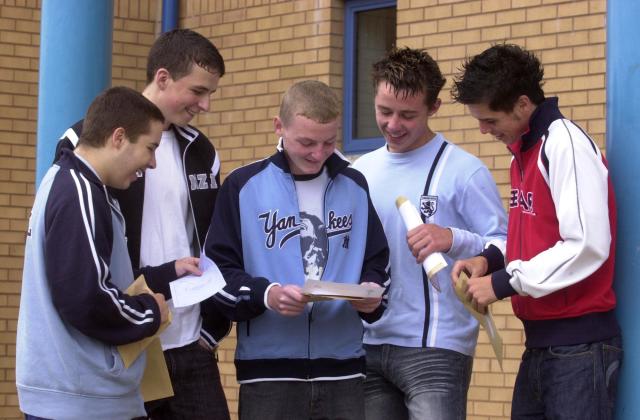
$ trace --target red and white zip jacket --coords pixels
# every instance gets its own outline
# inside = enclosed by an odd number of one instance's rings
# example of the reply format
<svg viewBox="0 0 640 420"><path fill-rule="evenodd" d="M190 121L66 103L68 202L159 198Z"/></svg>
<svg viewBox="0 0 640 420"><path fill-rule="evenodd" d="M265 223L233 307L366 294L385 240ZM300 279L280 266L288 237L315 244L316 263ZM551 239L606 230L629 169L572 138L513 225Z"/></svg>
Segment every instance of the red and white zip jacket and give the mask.
<svg viewBox="0 0 640 420"><path fill-rule="evenodd" d="M497 298L512 296L513 311L524 323L527 347L540 347L594 342L610 338L621 333L613 312L616 302L613 289L616 219L614 194L605 160L596 144L573 122L564 118L558 109L557 98L549 98L539 105L531 118L529 130L520 140L508 147L513 154L510 171L511 183L510 209L506 250L506 267L492 273L492 284ZM499 268L497 247L489 247L485 253L492 267Z"/></svg>

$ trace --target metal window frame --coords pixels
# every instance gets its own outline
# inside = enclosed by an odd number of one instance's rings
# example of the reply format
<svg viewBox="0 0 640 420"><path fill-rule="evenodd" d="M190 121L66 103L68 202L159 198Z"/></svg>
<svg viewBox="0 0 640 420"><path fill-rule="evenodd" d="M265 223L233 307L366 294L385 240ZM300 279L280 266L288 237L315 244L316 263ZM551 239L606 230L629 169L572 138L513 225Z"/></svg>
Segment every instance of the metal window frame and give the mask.
<svg viewBox="0 0 640 420"><path fill-rule="evenodd" d="M383 136L368 138L353 138L353 127L355 88L355 71L356 27L356 13L363 11L373 10L383 8L396 7L397 3L395 0L351 0L346 2L345 7L344 32L344 55L343 106L344 110L343 115L343 151L350 153L367 152L383 146L385 143Z"/></svg>

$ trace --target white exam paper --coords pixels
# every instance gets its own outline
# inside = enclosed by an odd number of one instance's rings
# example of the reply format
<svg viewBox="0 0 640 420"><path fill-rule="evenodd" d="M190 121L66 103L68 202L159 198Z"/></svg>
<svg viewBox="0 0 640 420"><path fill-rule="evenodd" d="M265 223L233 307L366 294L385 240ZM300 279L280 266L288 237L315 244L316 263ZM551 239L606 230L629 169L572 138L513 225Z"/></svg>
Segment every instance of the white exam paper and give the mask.
<svg viewBox="0 0 640 420"><path fill-rule="evenodd" d="M173 303L174 307L178 308L196 304L212 296L224 287L226 283L220 271L214 262L202 254L200 260L199 267L202 272L202 276L188 275L172 282L169 284L171 291Z"/></svg>

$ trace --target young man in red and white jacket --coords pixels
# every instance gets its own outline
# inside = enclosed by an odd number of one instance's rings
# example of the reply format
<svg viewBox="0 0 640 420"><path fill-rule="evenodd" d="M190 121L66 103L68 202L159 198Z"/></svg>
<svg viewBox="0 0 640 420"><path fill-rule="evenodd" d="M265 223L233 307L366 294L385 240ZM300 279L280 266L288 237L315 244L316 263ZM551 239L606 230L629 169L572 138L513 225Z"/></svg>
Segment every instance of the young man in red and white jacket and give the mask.
<svg viewBox="0 0 640 420"><path fill-rule="evenodd" d="M510 208L506 252L502 243L490 244L480 256L457 262L451 274L454 283L463 270L470 274L467 296L480 311L499 299L511 296L514 312L524 323L526 347L515 384L511 418L610 419L613 415L618 374L622 356L621 333L614 312L616 300L613 288L616 222L614 194L605 159L594 141L579 127L560 113L557 98L545 98L542 88L543 69L538 59L531 53L515 45L502 44L494 46L467 61L453 88L454 99L467 106L471 115L478 120L481 132L491 134L506 145L513 154L510 171L511 185Z"/></svg>

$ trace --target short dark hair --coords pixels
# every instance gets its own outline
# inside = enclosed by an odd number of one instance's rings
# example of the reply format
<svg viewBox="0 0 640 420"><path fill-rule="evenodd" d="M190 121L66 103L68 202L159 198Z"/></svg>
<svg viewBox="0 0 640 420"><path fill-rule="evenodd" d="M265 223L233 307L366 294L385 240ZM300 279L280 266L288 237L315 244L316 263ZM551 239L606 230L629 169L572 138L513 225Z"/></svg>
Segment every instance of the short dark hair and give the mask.
<svg viewBox="0 0 640 420"><path fill-rule="evenodd" d="M542 88L544 71L539 60L533 53L513 44L497 44L466 61L461 68L462 74L454 79L454 84L452 90L452 97L458 102L464 104L476 104L485 103L493 111L511 112L518 98L522 95L526 95L534 104L538 105L544 101L544 92Z"/></svg>
<svg viewBox="0 0 640 420"><path fill-rule="evenodd" d="M130 142L135 143L140 135L147 134L150 130L150 121L156 121L164 123L164 117L160 110L150 101L141 94L132 89L125 87L113 87L104 91L94 99L89 107L83 122L82 132L79 139L79 143L95 148L99 148L105 145L106 139L112 134L114 130L120 127L124 128L126 135Z"/></svg>
<svg viewBox="0 0 640 420"><path fill-rule="evenodd" d="M374 89L376 93L380 82L386 82L392 87L396 96L401 92L406 95L413 95L424 92L426 105L430 109L435 105L439 94L446 81L442 74L436 61L423 49L413 49L407 47L400 49L394 48L388 52L385 57L373 64L372 78Z"/></svg>
<svg viewBox="0 0 640 420"><path fill-rule="evenodd" d="M221 78L225 72L225 66L223 58L213 43L199 33L189 29L176 29L164 33L155 41L150 50L147 61L147 83L151 82L160 68L167 69L173 80L177 80L189 74L194 63L212 73L218 73Z"/></svg>

